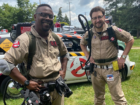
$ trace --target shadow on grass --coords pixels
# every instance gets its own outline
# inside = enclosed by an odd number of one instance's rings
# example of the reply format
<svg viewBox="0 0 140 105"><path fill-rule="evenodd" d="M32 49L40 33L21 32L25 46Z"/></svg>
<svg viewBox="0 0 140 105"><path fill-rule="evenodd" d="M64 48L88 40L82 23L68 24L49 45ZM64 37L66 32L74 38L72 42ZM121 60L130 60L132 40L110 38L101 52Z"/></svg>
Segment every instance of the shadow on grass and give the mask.
<svg viewBox="0 0 140 105"><path fill-rule="evenodd" d="M91 82L80 82L82 83L78 83L68 84L68 86L74 90L78 87L83 87L81 86L88 87L92 86Z"/></svg>

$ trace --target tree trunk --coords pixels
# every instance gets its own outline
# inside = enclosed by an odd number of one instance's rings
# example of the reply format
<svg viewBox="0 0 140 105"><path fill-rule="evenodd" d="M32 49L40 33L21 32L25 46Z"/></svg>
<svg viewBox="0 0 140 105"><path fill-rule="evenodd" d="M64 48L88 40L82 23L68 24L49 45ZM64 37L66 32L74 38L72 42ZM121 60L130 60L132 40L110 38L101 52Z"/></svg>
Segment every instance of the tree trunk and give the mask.
<svg viewBox="0 0 140 105"><path fill-rule="evenodd" d="M137 30L137 37L138 39L140 35L138 34L140 34L140 30L138 28Z"/></svg>

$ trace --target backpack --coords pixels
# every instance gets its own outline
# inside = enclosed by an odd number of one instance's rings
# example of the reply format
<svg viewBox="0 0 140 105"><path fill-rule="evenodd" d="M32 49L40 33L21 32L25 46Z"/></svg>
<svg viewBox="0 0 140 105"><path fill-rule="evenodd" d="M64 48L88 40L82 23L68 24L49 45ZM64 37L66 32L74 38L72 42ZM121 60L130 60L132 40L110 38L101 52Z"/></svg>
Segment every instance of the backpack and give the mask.
<svg viewBox="0 0 140 105"><path fill-rule="evenodd" d="M24 63L19 64L18 66L20 70L21 74L22 74L29 79L30 77L29 76L29 72L32 64L33 56L35 55L36 47L36 40L35 36L30 32L32 31L29 31L25 33L28 35L29 39L29 49L28 47L29 51L27 65L27 69L25 68ZM56 42L58 46L59 52L60 50L60 41L58 37L55 33L52 32L52 35Z"/></svg>
<svg viewBox="0 0 140 105"><path fill-rule="evenodd" d="M115 33L112 27L113 26L111 26L107 28L107 30L110 42L112 42L117 49L118 49L118 47L117 38ZM91 41L92 37L94 33L92 32L92 28L90 31L91 38L90 41L88 41L89 39L88 38L86 39L88 42L92 42ZM89 47L90 45L89 44L91 43L88 43L88 47L91 48Z"/></svg>

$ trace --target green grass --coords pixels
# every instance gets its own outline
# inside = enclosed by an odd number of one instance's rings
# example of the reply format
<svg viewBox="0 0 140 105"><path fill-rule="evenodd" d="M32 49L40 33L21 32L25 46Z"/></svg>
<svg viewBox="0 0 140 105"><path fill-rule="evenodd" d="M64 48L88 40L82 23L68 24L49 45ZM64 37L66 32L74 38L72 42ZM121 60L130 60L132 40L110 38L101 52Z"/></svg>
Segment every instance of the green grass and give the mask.
<svg viewBox="0 0 140 105"><path fill-rule="evenodd" d="M130 60L135 62L136 63L136 67L134 69L132 75L131 73L131 77L126 80L127 81L122 82L122 88L126 98L128 102L128 105L140 105L140 49L132 49L129 54ZM73 92L73 94L69 97L71 98L65 98L65 105L94 105L94 94L93 89L91 83L86 82L84 83L70 84L69 86ZM114 105L114 102L112 101L110 93L108 88L106 84L106 90L105 99L106 99L105 101L107 105ZM6 101L7 103L7 105L21 105L23 99L11 99ZM0 95L0 105L4 105L2 101L2 95Z"/></svg>
<svg viewBox="0 0 140 105"><path fill-rule="evenodd" d="M135 36L134 38L134 42L133 47L140 47L140 37L138 40Z"/></svg>

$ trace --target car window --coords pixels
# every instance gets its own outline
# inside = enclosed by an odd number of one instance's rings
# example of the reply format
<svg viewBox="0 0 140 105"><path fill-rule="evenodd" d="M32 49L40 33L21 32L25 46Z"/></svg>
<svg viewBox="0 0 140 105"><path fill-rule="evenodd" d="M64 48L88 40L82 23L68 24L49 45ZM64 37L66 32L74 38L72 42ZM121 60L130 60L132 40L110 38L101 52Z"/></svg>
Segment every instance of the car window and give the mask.
<svg viewBox="0 0 140 105"><path fill-rule="evenodd" d="M68 38L62 38L63 41L67 48L69 52L72 51L82 51L80 45L80 39Z"/></svg>

